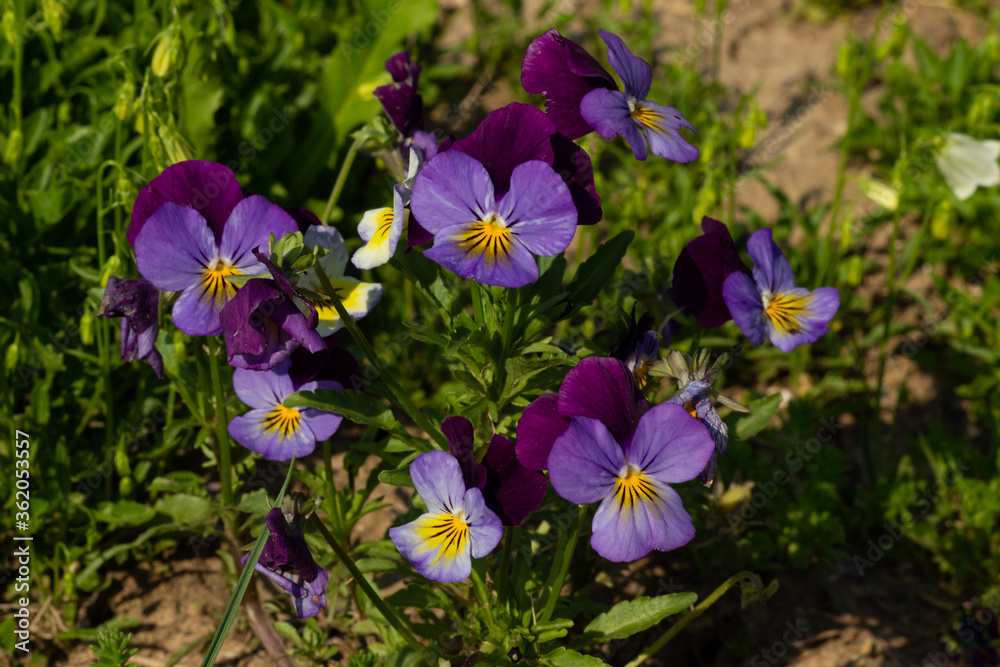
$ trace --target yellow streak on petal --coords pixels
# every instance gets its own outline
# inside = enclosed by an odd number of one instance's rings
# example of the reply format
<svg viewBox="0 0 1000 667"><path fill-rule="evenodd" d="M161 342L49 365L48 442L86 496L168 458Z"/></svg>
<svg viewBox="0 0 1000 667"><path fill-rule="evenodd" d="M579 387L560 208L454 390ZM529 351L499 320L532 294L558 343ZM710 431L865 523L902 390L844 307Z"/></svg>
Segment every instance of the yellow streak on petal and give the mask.
<svg viewBox="0 0 1000 667"><path fill-rule="evenodd" d="M483 255L487 262L491 264L499 260L501 255L505 258L509 257L511 242L511 232L502 220L498 219L495 214L491 214L485 219L471 224L470 228L459 240L459 245L465 249L467 253L473 253Z"/></svg>
<svg viewBox="0 0 1000 667"><path fill-rule="evenodd" d="M287 438L294 434L299 428L301 416L298 409L286 407L282 405L278 405L267 414L263 422L264 432L269 435L277 432L282 439Z"/></svg>
<svg viewBox="0 0 1000 667"><path fill-rule="evenodd" d="M240 275L242 271L225 262L216 260L211 266L203 270L202 282L205 293L213 299L217 308L225 305L236 294L237 286L224 279L228 276Z"/></svg>
<svg viewBox="0 0 1000 667"><path fill-rule="evenodd" d="M377 245L384 243L388 240L394 217L393 210L386 208L379 213L376 218L376 230L368 244Z"/></svg>
<svg viewBox="0 0 1000 667"><path fill-rule="evenodd" d="M636 503L640 500L644 500L648 502L655 502L660 499L657 491L647 476L630 466L624 476L620 476L615 484L614 495L621 511L631 511Z"/></svg>
<svg viewBox="0 0 1000 667"><path fill-rule="evenodd" d="M431 564L435 564L442 559L453 560L467 549L469 544L469 527L462 516L451 514L425 514L416 521L416 532L424 540L423 551L433 551L437 552Z"/></svg>
<svg viewBox="0 0 1000 667"><path fill-rule="evenodd" d="M661 120L656 111L648 108L636 107L630 114L633 119L640 125L651 129L662 134L664 130L661 124Z"/></svg>
<svg viewBox="0 0 1000 667"><path fill-rule="evenodd" d="M809 304L812 298L812 294L800 295L791 295L779 293L769 299L764 311L775 327L790 334L798 334L804 329L799 318L809 312Z"/></svg>

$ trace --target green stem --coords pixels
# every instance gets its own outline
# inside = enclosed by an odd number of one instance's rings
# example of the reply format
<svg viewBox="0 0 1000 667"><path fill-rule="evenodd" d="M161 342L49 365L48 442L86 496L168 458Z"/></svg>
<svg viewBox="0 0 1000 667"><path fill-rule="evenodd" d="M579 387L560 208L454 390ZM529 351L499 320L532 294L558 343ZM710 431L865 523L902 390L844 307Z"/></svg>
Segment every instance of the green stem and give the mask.
<svg viewBox="0 0 1000 667"><path fill-rule="evenodd" d="M407 622L399 615L397 611L389 607L360 571L352 558L316 515L312 515L311 521L333 550L338 559L342 562L354 579L357 585L381 613L386 620L418 654L425 654L425 648L415 637Z"/></svg>
<svg viewBox="0 0 1000 667"><path fill-rule="evenodd" d="M227 414L225 398L222 387L218 359L218 342L215 337L207 337L209 366L216 410L216 433L219 450L218 455L218 464L222 489L223 503L228 506L233 503L233 493L231 473L231 446L230 437L227 429L229 420Z"/></svg>
<svg viewBox="0 0 1000 667"><path fill-rule="evenodd" d="M498 596L499 603L502 605L506 597L506 589L510 559L513 548L514 536L514 531L513 527L508 526L504 528L504 540L502 552L497 568L497 578L495 586Z"/></svg>
<svg viewBox="0 0 1000 667"><path fill-rule="evenodd" d="M343 527L344 527L342 502L334 481L332 461L332 448L329 438L322 443L322 451L324 468L327 480L328 489L333 507L333 515L331 519L334 527L333 531L338 537L345 538Z"/></svg>
<svg viewBox="0 0 1000 667"><path fill-rule="evenodd" d="M884 385L884 376L891 329L892 314L897 294L896 283L897 263L897 248L900 224L900 208L898 205L893 214L893 224L889 248L888 277L887 296L884 307L883 318L884 331L880 345L880 352L876 391L873 406L876 430L875 447L880 445L882 433L882 420L879 416ZM873 464L871 451L873 443L869 443L865 450L865 456L869 469L869 473L873 482L877 481L876 473L880 473ZM878 469L882 468L879 462Z"/></svg>
<svg viewBox="0 0 1000 667"><path fill-rule="evenodd" d="M497 361L496 384L496 394L498 401L503 395L506 378L506 361L510 355L512 343L514 326L520 303L520 289L508 289L506 292L504 320L503 324L500 355Z"/></svg>
<svg viewBox="0 0 1000 667"><path fill-rule="evenodd" d="M496 627L489 602L490 598L483 579L475 567L473 567L470 576L475 594L477 599L482 606L487 626L491 636L495 634Z"/></svg>
<svg viewBox="0 0 1000 667"><path fill-rule="evenodd" d="M329 224L330 217L342 191L346 181L347 176L352 166L354 160L364 141L362 138L357 138L351 145L345 157L330 195L320 220L323 225Z"/></svg>
<svg viewBox="0 0 1000 667"><path fill-rule="evenodd" d="M710 595L692 610L688 611L686 615L680 619L642 653L626 665L626 667L639 667L659 651L675 636L692 621L699 617L727 591L742 578L751 573L741 572L726 580Z"/></svg>
<svg viewBox="0 0 1000 667"><path fill-rule="evenodd" d="M582 505L578 507L578 514L570 533L565 542L560 539L560 543L557 549L556 557L559 562L558 569L554 571L555 576L550 576L547 586L548 599L536 624L546 623L550 620L561 592L573 555L580 534L587 514L587 506Z"/></svg>
<svg viewBox="0 0 1000 667"><path fill-rule="evenodd" d="M97 327L98 356L100 360L106 400L104 402L106 419L105 430L107 451L113 451L115 444L115 417L114 408L115 402L112 390L111 373L111 335L108 321L104 318L100 318ZM97 191L96 196L97 218L97 235L99 270L102 275L107 261L105 242L103 195L103 165L97 172Z"/></svg>
<svg viewBox="0 0 1000 667"><path fill-rule="evenodd" d="M416 406L386 365L382 364L373 347L361 331L353 317L348 313L321 264L317 261L315 268L319 279L327 296L337 312L346 329L378 372L382 380L395 398L397 406L401 409L443 449L448 450L448 443L443 433ZM433 447L427 446L424 451L429 451Z"/></svg>
<svg viewBox="0 0 1000 667"><path fill-rule="evenodd" d="M470 285L473 307L473 315L475 323L482 325L484 321L483 311L482 296L481 292L482 288L476 281L470 281Z"/></svg>

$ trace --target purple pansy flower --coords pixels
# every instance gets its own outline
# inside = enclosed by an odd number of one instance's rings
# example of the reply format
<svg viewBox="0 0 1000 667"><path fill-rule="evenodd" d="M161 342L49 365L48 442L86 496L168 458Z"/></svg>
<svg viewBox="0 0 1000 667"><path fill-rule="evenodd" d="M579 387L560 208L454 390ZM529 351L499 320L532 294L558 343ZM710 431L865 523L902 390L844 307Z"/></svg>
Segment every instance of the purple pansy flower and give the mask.
<svg viewBox="0 0 1000 667"><path fill-rule="evenodd" d="M477 461L474 452L474 431L472 423L463 417L448 417L442 424L442 429L448 440L450 453L459 461L467 488L478 488L482 490L487 507L499 516L504 526L517 526L540 506L545 494L546 483L545 476L539 471L526 468L516 459L514 444L498 433L493 436L481 464Z"/></svg>
<svg viewBox="0 0 1000 667"><path fill-rule="evenodd" d="M557 394L547 394L536 399L526 407L517 426L516 455L521 464L528 468L538 470L546 469L553 442L565 432L572 417L587 417L602 422L618 442L625 442L634 431L640 419L649 409L649 405L642 393L633 374L624 363L617 359L604 357L590 357L583 360L567 373Z"/></svg>
<svg viewBox="0 0 1000 667"><path fill-rule="evenodd" d="M740 258L738 251L726 224L708 217L703 217L702 228L705 233L689 242L680 253L673 269L672 291L675 301L692 315L699 326L706 328L720 326L733 318L722 294L722 284L731 273L742 272L749 276L750 271Z"/></svg>
<svg viewBox="0 0 1000 667"><path fill-rule="evenodd" d="M325 441L334 434L342 421L342 416L314 408L298 408L285 406L283 401L297 391L313 391L320 388L342 390L340 383L327 380L309 381L296 388L289 373L291 360L287 359L269 371L254 371L237 368L233 375L233 384L236 396L252 410L231 420L228 427L229 434L243 446L269 460L290 460L293 455L298 459L314 451L317 441Z"/></svg>
<svg viewBox="0 0 1000 667"><path fill-rule="evenodd" d="M255 568L257 572L265 576L291 596L298 619L306 619L315 616L326 606L325 589L328 583L328 572L316 564L300 529L294 521L289 525L280 508L276 507L270 510L264 519L270 532ZM249 558L249 552L240 561L244 566Z"/></svg>
<svg viewBox="0 0 1000 667"><path fill-rule="evenodd" d="M121 358L126 361L146 360L159 378L163 378L163 357L155 347L158 329L158 307L159 291L145 279L121 279L110 275L97 315L103 317L121 317Z"/></svg>
<svg viewBox="0 0 1000 667"><path fill-rule="evenodd" d="M598 61L579 45L563 36L554 28L544 33L530 43L523 59L521 81L524 88L529 94L544 94L546 98L546 114L559 132L574 140L592 132L593 128L581 116L580 103L587 94L596 89L618 90L614 80Z"/></svg>
<svg viewBox="0 0 1000 667"><path fill-rule="evenodd" d="M464 480L461 466L456 458L447 452L436 450L419 455L410 466L410 473L416 490L427 506L427 512L414 521L388 530L390 537L401 554L425 577L441 582L456 582L465 580L471 573L471 558L483 558L496 547L504 533L501 519L486 506L482 492L476 487L468 488Z"/></svg>
<svg viewBox="0 0 1000 667"><path fill-rule="evenodd" d="M714 450L714 444L705 426L675 404L661 404L652 408L640 418L633 432L623 439L614 436L603 422L587 417L573 417L567 429L553 444L548 461L549 479L557 493L566 500L580 505L602 501L593 519L591 545L603 557L616 562L634 561L654 550L666 551L685 545L695 536L693 521L684 508L680 497L669 485L693 479L704 469Z"/></svg>
<svg viewBox="0 0 1000 667"><path fill-rule="evenodd" d="M580 104L580 114L605 140L622 135L632 148L636 159L645 160L650 150L653 154L681 163L693 161L699 156L699 150L687 142L679 133L680 128L694 129L677 109L662 106L646 100L651 85L652 77L650 65L642 59L633 55L621 39L613 34L599 29L599 34L608 47L608 58L612 67L622 80L625 93L600 87L586 94Z"/></svg>
<svg viewBox="0 0 1000 667"><path fill-rule="evenodd" d="M653 317L648 312L636 321L636 306L633 305L626 333L611 356L622 361L633 374L640 389L646 386L648 370L657 362L661 345L660 335L652 331Z"/></svg>
<svg viewBox="0 0 1000 667"><path fill-rule="evenodd" d="M392 77L393 83L376 88L373 94L380 102L393 125L404 137L408 137L422 125L423 100L417 89L421 67L418 63L410 59L409 54L404 51L394 55L385 62L385 69Z"/></svg>
<svg viewBox="0 0 1000 667"><path fill-rule="evenodd" d="M262 273L266 269L251 252L255 247L267 245L270 233L279 238L288 233L297 231L297 224L287 212L260 196L250 196L236 204L226 221L218 242L206 219L198 211L168 201L164 203L145 221L134 242L137 265L140 273L160 290L181 292L172 310L175 325L188 335L216 335L222 331L219 315L223 308L236 294L238 287L225 280L226 276Z"/></svg>
<svg viewBox="0 0 1000 667"><path fill-rule="evenodd" d="M828 330L828 324L839 308L839 293L836 288L822 287L812 291L795 286L791 265L773 240L771 229L760 229L752 235L747 244L747 251L755 263L752 278L741 271L733 273L726 278L722 290L725 302L737 324L748 339L756 345L762 345L767 337L780 351L787 352L801 344L814 342Z"/></svg>

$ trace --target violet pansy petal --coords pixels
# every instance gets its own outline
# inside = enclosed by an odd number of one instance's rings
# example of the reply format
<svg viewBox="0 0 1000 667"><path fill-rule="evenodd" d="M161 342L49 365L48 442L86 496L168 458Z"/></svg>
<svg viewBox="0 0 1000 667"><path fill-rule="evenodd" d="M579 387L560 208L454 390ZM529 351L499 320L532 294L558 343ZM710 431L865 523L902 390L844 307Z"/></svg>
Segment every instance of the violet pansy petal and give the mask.
<svg viewBox="0 0 1000 667"><path fill-rule="evenodd" d="M627 442L643 414L649 409L649 405L638 386L633 374L624 363L616 359L601 357L588 357L568 372L560 388L558 408L561 415L568 417L586 417L600 420L607 426L615 440L620 443Z"/></svg>
<svg viewBox="0 0 1000 667"><path fill-rule="evenodd" d="M624 95L620 92L603 89L596 89L584 96L580 107L582 116L604 139L610 140L617 136L623 136L632 149L636 159L642 161L647 158L648 150L646 137L632 119L628 103Z"/></svg>
<svg viewBox="0 0 1000 667"><path fill-rule="evenodd" d="M453 520L450 514L427 513L410 523L389 529L389 536L397 549L415 568L422 575L433 580L446 583L464 581L471 573L470 539L460 540L460 548L449 550L432 540L433 535L440 532L443 525L449 525ZM470 491L479 492L478 488Z"/></svg>
<svg viewBox="0 0 1000 667"><path fill-rule="evenodd" d="M766 338L766 326L761 294L757 286L751 277L741 272L734 272L725 279L722 290L724 300L734 320L747 338L756 345L762 345Z"/></svg>
<svg viewBox="0 0 1000 667"><path fill-rule="evenodd" d="M747 243L747 252L754 261L753 278L758 287L761 291L773 294L794 288L795 284L791 265L778 246L773 241L771 228L763 228L752 234Z"/></svg>
<svg viewBox="0 0 1000 667"><path fill-rule="evenodd" d="M589 156L583 148L579 146L564 134L556 133L549 138L555 155L552 165L553 170L562 176L569 175L565 182L568 187L578 214L577 225L590 225L599 222L603 216L601 201L594 182L592 163Z"/></svg>
<svg viewBox="0 0 1000 667"><path fill-rule="evenodd" d="M666 158L679 163L686 163L697 159L699 155L699 149L688 142L679 134L678 127L692 127L675 108L666 107L650 102L641 102L636 105L636 110L633 115L634 120L641 125L645 131L649 146L649 150L655 155Z"/></svg>
<svg viewBox="0 0 1000 667"><path fill-rule="evenodd" d="M393 78L394 83L376 88L373 94L380 102L393 125L402 135L407 136L422 124L422 98L416 91L422 66L410 59L408 52L400 52L389 58L385 64L385 68Z"/></svg>
<svg viewBox="0 0 1000 667"><path fill-rule="evenodd" d="M257 273L262 271L263 267L252 254L252 250L257 247L266 248L270 234L275 234L277 240L282 238L285 234L298 231L298 225L288 212L259 195L255 195L246 198L235 206L223 231L220 247L220 255L245 273Z"/></svg>
<svg viewBox="0 0 1000 667"><path fill-rule="evenodd" d="M343 420L343 416L341 415L313 408L307 408L301 410L303 424L311 430L317 442L323 442L333 436L339 428Z"/></svg>
<svg viewBox="0 0 1000 667"><path fill-rule="evenodd" d="M693 315L698 326L706 328L720 326L732 318L722 294L723 281L733 272L740 271L749 274L749 269L743 264L727 226L721 222L704 216L702 222L703 235L692 240L682 250L674 266L672 285L673 292L676 302Z"/></svg>
<svg viewBox="0 0 1000 667"><path fill-rule="evenodd" d="M503 537L503 525L499 517L487 507L482 491L476 487L467 490L463 498L464 521L468 526L471 555L475 558L482 558L491 553Z"/></svg>
<svg viewBox="0 0 1000 667"><path fill-rule="evenodd" d="M260 561L272 569L284 569L290 567L307 582L312 582L318 577L319 569L301 533L289 527L280 507L270 509L265 518L265 522L271 533L267 540L267 557L266 562L263 552Z"/></svg>
<svg viewBox="0 0 1000 667"><path fill-rule="evenodd" d="M140 274L156 287L166 291L181 291L202 281L206 270L216 259L218 252L212 232L198 211L169 202L162 205L146 222L134 242L137 266Z"/></svg>
<svg viewBox="0 0 1000 667"><path fill-rule="evenodd" d="M475 159L486 168L494 185L496 198L500 198L510 187L510 179L515 168L522 163L532 160L540 160L551 166L554 159L554 153L550 138L557 130L542 111L533 106L521 103L512 103L490 113L470 135L454 143L453 148Z"/></svg>
<svg viewBox="0 0 1000 667"><path fill-rule="evenodd" d="M233 374L233 388L238 398L245 404L254 409L265 409L269 410L280 404L294 392L292 381L288 374L291 363L289 359L266 372L261 372L242 369L236 369Z"/></svg>
<svg viewBox="0 0 1000 667"><path fill-rule="evenodd" d="M565 250L576 232L577 214L569 189L556 172L546 163L539 161L529 161L516 166L511 177L509 191L497 205L497 214L506 221L511 231L532 254L543 256L553 256Z"/></svg>
<svg viewBox="0 0 1000 667"><path fill-rule="evenodd" d="M549 480L556 492L565 499L576 504L588 504L603 499L613 492L620 471L626 466L625 454L604 424L597 420L584 417L574 417L566 430L553 444L548 460Z"/></svg>
<svg viewBox="0 0 1000 667"><path fill-rule="evenodd" d="M425 230L436 235L447 227L482 220L495 209L494 188L488 172L484 166L473 158L459 151L449 150L437 155L426 163L415 181L411 198L411 210Z"/></svg>
<svg viewBox="0 0 1000 667"><path fill-rule="evenodd" d="M179 206L198 211L206 221L216 241L221 239L224 226L232 210L243 198L243 190L232 171L223 165L214 162L191 160L171 165L139 191L132 209L131 223L127 232L127 240L134 247L137 236L148 220L164 203L170 202Z"/></svg>
<svg viewBox="0 0 1000 667"><path fill-rule="evenodd" d="M613 69L622 80L626 96L642 100L646 98L650 89L652 77L650 65L640 57L634 56L618 35L599 29L598 34L608 47L608 59Z"/></svg>
<svg viewBox="0 0 1000 667"><path fill-rule="evenodd" d="M441 429L449 443L449 451L459 462L462 472L464 482L467 488L483 488L486 482L486 468L476 460L474 449L474 429L472 423L464 417L448 417L442 423Z"/></svg>
<svg viewBox="0 0 1000 667"><path fill-rule="evenodd" d="M311 431L307 428L303 428L300 419L290 428L273 427L275 413L283 408L269 409L254 409L243 415L236 417L230 421L228 428L230 435L243 446L266 459L281 461L307 456L315 449L316 441ZM284 407L283 410L295 410Z"/></svg>
<svg viewBox="0 0 1000 667"><path fill-rule="evenodd" d="M466 489L458 461L449 453L437 449L420 455L411 463L410 472L416 491L424 501L430 514L450 514L455 510L461 508Z"/></svg>
<svg viewBox="0 0 1000 667"><path fill-rule="evenodd" d="M665 484L685 482L695 478L704 468L716 447L705 425L691 415L681 406L674 404L661 404L651 408L641 419L631 440L624 448L630 465L636 466L645 475Z"/></svg>
<svg viewBox="0 0 1000 667"><path fill-rule="evenodd" d="M697 399L699 395L705 391L711 386L711 382L696 380L691 380L683 387L679 393L669 399L666 403L677 405L684 407L689 402Z"/></svg>
<svg viewBox="0 0 1000 667"><path fill-rule="evenodd" d="M518 287L535 282L538 277L538 268L534 257L515 234L510 233L505 244L477 242L481 234L481 223L474 222L443 229L436 233L433 247L425 251L424 255L463 278L472 278L483 284L506 287Z"/></svg>
<svg viewBox="0 0 1000 667"><path fill-rule="evenodd" d="M554 441L564 433L569 424L569 418L562 416L558 410L558 394L553 393L538 397L525 407L516 429L516 454L519 461L527 468L535 470L543 470L547 468L549 454Z"/></svg>
<svg viewBox="0 0 1000 667"><path fill-rule="evenodd" d="M781 352L788 352L798 345L814 342L828 331L828 324L839 308L839 293L836 288L824 287L810 292L802 287L788 290L772 296L771 304L782 303L786 308L774 307L779 312L783 311L784 317L771 317L769 313L771 309L765 310L766 323L769 339Z"/></svg>
<svg viewBox="0 0 1000 667"><path fill-rule="evenodd" d="M503 525L515 526L519 525L540 506L544 498L546 487L546 478L541 472L525 468L517 458L514 444L501 435L494 435L483 460L486 472L485 486L482 487L487 506L499 517Z"/></svg>
<svg viewBox="0 0 1000 667"><path fill-rule="evenodd" d="M204 283L196 283L183 291L175 303L172 310L172 317L176 326L186 334L194 336L213 336L222 333L220 313L227 302L224 295L214 295L208 292Z"/></svg>
<svg viewBox="0 0 1000 667"><path fill-rule="evenodd" d="M624 503L615 495L610 495L602 502L594 516L591 546L603 557L614 562L631 562L646 555L653 550L668 551L687 544L695 535L693 520L684 508L680 497L673 489L654 480L649 480L655 491L654 500L638 499L630 503Z"/></svg>
<svg viewBox="0 0 1000 667"><path fill-rule="evenodd" d="M158 314L159 292L147 279L121 279L113 275L108 277L107 284L97 312L97 317L124 317L131 329L140 334L157 324Z"/></svg>
<svg viewBox="0 0 1000 667"><path fill-rule="evenodd" d="M267 344L266 328L267 324L264 317L258 311L262 304L267 303L266 310L273 310L273 303L280 299L281 295L272 281L261 279L252 279L247 282L223 308L220 313L220 323L223 329L227 353L230 358L239 355L259 355L265 351Z"/></svg>
<svg viewBox="0 0 1000 667"><path fill-rule="evenodd" d="M301 597L293 596L293 606L295 607L297 618L302 619L307 619L316 616L327 604L324 590L328 582L328 574L324 569L320 568L320 572L317 579L303 587L306 594Z"/></svg>

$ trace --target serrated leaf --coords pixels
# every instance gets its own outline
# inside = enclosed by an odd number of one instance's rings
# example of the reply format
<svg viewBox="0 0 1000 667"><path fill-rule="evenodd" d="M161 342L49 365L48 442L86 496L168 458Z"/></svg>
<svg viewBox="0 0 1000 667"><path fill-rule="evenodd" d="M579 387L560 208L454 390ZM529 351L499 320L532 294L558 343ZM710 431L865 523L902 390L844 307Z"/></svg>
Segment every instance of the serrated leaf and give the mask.
<svg viewBox="0 0 1000 667"><path fill-rule="evenodd" d="M686 609L698 599L694 592L685 592L653 597L642 597L632 600L627 600L617 604L609 611L600 615L586 627L585 633L596 633L602 640L626 638L654 626L667 617Z"/></svg>
<svg viewBox="0 0 1000 667"><path fill-rule="evenodd" d="M346 418L360 424L375 426L382 429L391 430L399 425L389 407L373 397L357 390L347 389L341 391L329 389L318 389L312 392L302 392L294 394L283 402L288 407L312 407L342 415Z"/></svg>
<svg viewBox="0 0 1000 667"><path fill-rule="evenodd" d="M543 659L546 663L555 667L597 667L606 665L606 663L598 658L592 656L588 656L566 648L560 647L543 657Z"/></svg>
<svg viewBox="0 0 1000 667"><path fill-rule="evenodd" d="M736 437L745 440L755 435L764 429L773 416L777 413L781 403L781 393L775 393L765 397L751 402L750 407L751 413L737 421L735 427Z"/></svg>

